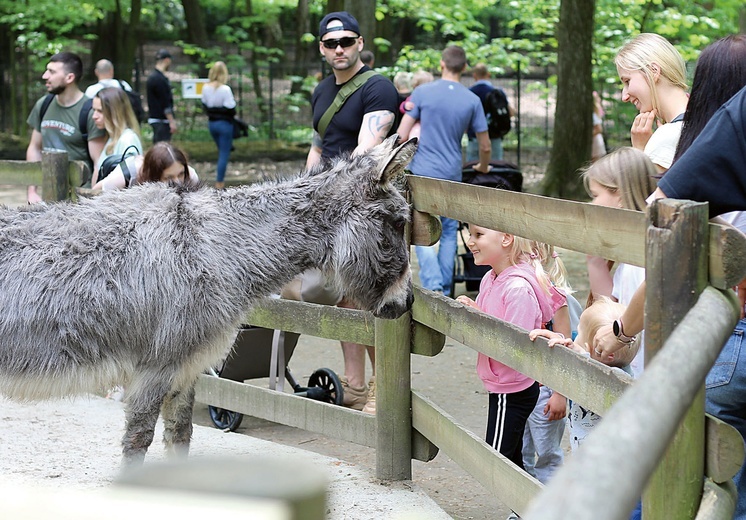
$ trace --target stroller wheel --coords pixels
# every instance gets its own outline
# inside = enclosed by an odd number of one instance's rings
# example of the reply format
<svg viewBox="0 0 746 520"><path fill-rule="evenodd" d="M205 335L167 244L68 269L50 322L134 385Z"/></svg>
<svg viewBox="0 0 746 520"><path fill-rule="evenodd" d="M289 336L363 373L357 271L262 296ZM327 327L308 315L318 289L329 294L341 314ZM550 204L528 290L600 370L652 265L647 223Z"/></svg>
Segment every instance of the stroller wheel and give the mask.
<svg viewBox="0 0 746 520"><path fill-rule="evenodd" d="M241 424L243 418L243 414L224 409L211 406L208 406L210 417L216 428L223 430L235 431Z"/></svg>
<svg viewBox="0 0 746 520"><path fill-rule="evenodd" d="M340 380L333 370L326 368L317 369L310 377L308 384L309 389L313 387L319 387L324 391L319 395L314 395L315 399L325 402L338 405L342 405L343 399L343 392ZM309 391L309 395L313 394Z"/></svg>

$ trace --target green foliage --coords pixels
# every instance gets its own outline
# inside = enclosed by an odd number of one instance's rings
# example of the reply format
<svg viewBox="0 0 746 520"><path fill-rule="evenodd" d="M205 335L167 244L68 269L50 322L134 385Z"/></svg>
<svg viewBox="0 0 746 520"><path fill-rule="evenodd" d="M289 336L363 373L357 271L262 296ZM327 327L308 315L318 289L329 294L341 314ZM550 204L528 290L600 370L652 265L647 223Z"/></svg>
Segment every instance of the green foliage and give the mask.
<svg viewBox="0 0 746 520"><path fill-rule="evenodd" d="M412 43L397 49L392 33L370 39L375 51L396 56L395 65L382 71L391 77L399 70L413 71L422 68L437 73L442 49L451 42L464 46L471 63L485 62L494 75L508 74L519 67L524 73L554 71L557 63L555 30L559 15L560 0L511 0L504 2L489 0L377 0L375 18L395 29L405 22L419 28ZM252 14L247 15L247 2L232 0L201 0L210 45L203 49L185 40L186 21L180 0L142 0L141 18L138 30L142 40L172 40L181 46L185 54L196 58L193 65L179 65L182 70L210 64L218 59L225 61L231 71L246 71L251 66L263 67L283 61L286 46L297 44L313 45L314 33L306 33L298 43L291 38L297 0L251 0ZM594 87L603 93L606 103L618 103L618 81L613 61L615 54L626 40L641 32L657 32L668 38L679 50L692 68L700 49L722 36L737 32L739 11L743 8L743 0L711 0L707 2L686 0L596 0L595 31L593 53ZM10 43L18 55L29 56L22 66L34 77L40 75L50 55L61 50L71 50L85 55L90 40L109 37L98 33L100 23L119 8L125 17L130 12L132 0L0 0L0 33L11 37ZM300 92L282 101L292 111L303 107L313 82L310 78ZM327 10L327 1L309 0L309 11L316 20ZM609 113L621 114L620 127L626 126L628 107L610 106Z"/></svg>

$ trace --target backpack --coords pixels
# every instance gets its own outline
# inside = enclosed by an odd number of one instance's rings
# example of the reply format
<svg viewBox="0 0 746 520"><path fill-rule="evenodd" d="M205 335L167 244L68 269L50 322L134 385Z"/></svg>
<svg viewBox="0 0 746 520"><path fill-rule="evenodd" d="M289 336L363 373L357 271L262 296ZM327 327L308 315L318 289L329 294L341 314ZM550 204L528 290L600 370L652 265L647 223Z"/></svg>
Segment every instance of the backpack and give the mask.
<svg viewBox="0 0 746 520"><path fill-rule="evenodd" d="M132 108L137 120L141 124L146 122L147 118L146 113L143 107L142 100L142 96L137 92L133 89L131 90L127 90L121 80L117 80L120 86L127 96L130 102Z"/></svg>
<svg viewBox="0 0 746 520"><path fill-rule="evenodd" d="M511 128L511 119L509 111L509 106L507 97L501 88L495 88L486 94L484 104L485 112L488 124L488 131L490 139L501 138L509 132Z"/></svg>
<svg viewBox="0 0 746 520"><path fill-rule="evenodd" d="M87 147L88 137L88 131L87 126L89 113L92 108L92 99L88 98L84 103L79 113L78 122L78 127L86 144L86 152L88 156L89 162L93 162ZM40 108L40 114L39 118L40 122L43 121L43 118L47 110L56 95L49 92L45 98Z"/></svg>
<svg viewBox="0 0 746 520"><path fill-rule="evenodd" d="M139 151L135 145L129 145L122 154L117 154L109 156L102 162L99 171L97 182L107 177L117 166L121 166L122 171L125 181L125 188L129 187L129 183L131 178L131 173L127 164L126 163L126 159L131 156L138 156ZM130 153L130 150L134 150L134 153Z"/></svg>

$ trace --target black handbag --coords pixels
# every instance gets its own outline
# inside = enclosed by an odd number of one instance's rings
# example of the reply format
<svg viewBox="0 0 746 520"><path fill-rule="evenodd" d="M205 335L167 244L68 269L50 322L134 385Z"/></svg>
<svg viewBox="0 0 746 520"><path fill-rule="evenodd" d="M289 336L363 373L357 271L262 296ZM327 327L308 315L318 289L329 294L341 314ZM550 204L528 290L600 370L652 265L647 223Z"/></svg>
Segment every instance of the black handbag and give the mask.
<svg viewBox="0 0 746 520"><path fill-rule="evenodd" d="M117 166L122 165L122 170L125 180L125 187L128 187L131 174L124 160L130 156L135 156L139 154L138 148L134 145L129 145L122 154L117 154L107 157L101 164L98 175L98 181L100 181L108 176Z"/></svg>
<svg viewBox="0 0 746 520"><path fill-rule="evenodd" d="M249 124L237 117L234 117L232 121L233 127L233 139L237 139L243 137L248 137Z"/></svg>

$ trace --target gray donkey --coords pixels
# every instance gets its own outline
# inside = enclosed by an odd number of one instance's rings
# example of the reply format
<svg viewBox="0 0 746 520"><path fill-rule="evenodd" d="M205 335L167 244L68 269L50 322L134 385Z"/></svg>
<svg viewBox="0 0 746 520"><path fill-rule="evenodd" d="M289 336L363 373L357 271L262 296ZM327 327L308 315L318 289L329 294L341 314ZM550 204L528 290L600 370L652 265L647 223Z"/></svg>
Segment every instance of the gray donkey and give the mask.
<svg viewBox="0 0 746 520"><path fill-rule="evenodd" d="M319 268L361 308L383 318L396 318L410 308L413 298L407 246L403 232L411 214L407 203L391 181L404 170L416 149L416 139L395 147L396 135L360 157L344 156L289 181L219 191L153 184L112 192L76 204L60 203L30 211L0 208L0 392L14 399L35 400L92 391L126 382L126 431L122 441L124 464L141 463L152 441L159 411L165 423L164 441L168 453L187 455L192 431L191 421L196 377L228 355L238 325L254 302L279 290L296 275L311 267Z"/></svg>

